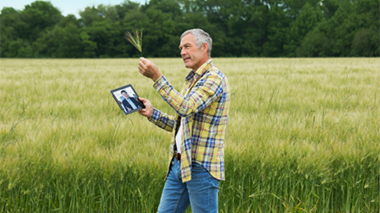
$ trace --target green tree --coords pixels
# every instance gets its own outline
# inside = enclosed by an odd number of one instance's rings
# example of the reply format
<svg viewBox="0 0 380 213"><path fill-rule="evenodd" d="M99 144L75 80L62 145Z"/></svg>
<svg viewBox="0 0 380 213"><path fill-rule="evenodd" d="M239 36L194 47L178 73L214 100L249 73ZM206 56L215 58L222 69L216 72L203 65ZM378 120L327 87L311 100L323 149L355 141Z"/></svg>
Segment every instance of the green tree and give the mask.
<svg viewBox="0 0 380 213"><path fill-rule="evenodd" d="M60 11L49 2L43 1L36 1L28 5L26 5L24 10L20 13L22 20L26 23L24 27L20 30L19 34L19 38L25 39L31 42L35 41L38 37L40 33L44 31L47 28L53 28L63 17Z"/></svg>
<svg viewBox="0 0 380 213"><path fill-rule="evenodd" d="M33 48L36 56L40 57L57 58L71 58L94 57L95 55L96 43L89 40L89 36L80 28L79 23L75 16L69 15L64 18L51 30L47 30L41 34L39 38L33 43Z"/></svg>
<svg viewBox="0 0 380 213"><path fill-rule="evenodd" d="M332 54L331 46L335 45L334 44L334 41L329 38L320 28L315 28L315 29L308 33L302 41L300 45L301 46L297 48L297 56L302 57L324 57L331 56Z"/></svg>
<svg viewBox="0 0 380 213"><path fill-rule="evenodd" d="M138 3L132 2L128 0L125 0L124 2L118 5L115 5L114 8L118 15L119 19L119 20L123 20L124 17L129 13L133 11L138 11L140 7L140 5Z"/></svg>
<svg viewBox="0 0 380 213"><path fill-rule="evenodd" d="M68 15L67 16L62 18L59 23L58 22L56 26L62 27L66 27L67 25L71 24L79 28L80 26L80 20L77 19L75 15L70 14Z"/></svg>
<svg viewBox="0 0 380 213"><path fill-rule="evenodd" d="M94 42L97 44L97 48L95 51L97 57L113 57L117 55L116 46L120 44L123 40L124 35L118 22L113 22L109 19L105 19L105 20L93 22L90 26L83 27L83 31L89 36L89 40Z"/></svg>
<svg viewBox="0 0 380 213"><path fill-rule="evenodd" d="M124 17L124 25L126 29L131 30L135 28L144 29L143 42L143 55L149 57L171 57L178 56L178 47L179 41L178 36L177 21L181 22L181 20L176 18L182 17L182 13L178 2L173 0L154 0L141 7L140 11L135 11L129 14ZM132 49L131 55L138 56L141 54ZM138 19L134 18L135 16L139 17ZM128 50L130 50L131 46L130 44Z"/></svg>
<svg viewBox="0 0 380 213"><path fill-rule="evenodd" d="M300 13L295 20L291 22L289 31L286 35L287 37L284 47L287 56L292 57L297 56L296 49L300 46L301 42L308 33L315 28L322 18L322 11L318 7L314 8L307 2L303 7Z"/></svg>
<svg viewBox="0 0 380 213"><path fill-rule="evenodd" d="M271 4L269 9L268 22L267 37L266 41L263 45L263 52L262 56L271 57L278 57L284 55L284 50L283 48L286 41L286 36L291 19L286 13L280 5L276 4Z"/></svg>
<svg viewBox="0 0 380 213"><path fill-rule="evenodd" d="M373 29L360 28L356 33L352 42L352 55L355 56L361 56L368 57L379 56L380 49L379 44L379 32Z"/></svg>
<svg viewBox="0 0 380 213"><path fill-rule="evenodd" d="M79 12L80 17L81 17L80 21L82 22L84 26L91 26L91 25L93 22L102 21L104 18L103 14L99 12L97 8L93 6L94 7L87 7L82 11Z"/></svg>
<svg viewBox="0 0 380 213"><path fill-rule="evenodd" d="M213 47L212 57L238 57L242 56L255 57L285 57L368 56L379 56L379 0L229 0L152 0L148 3L140 5L129 0L125 1L118 5L101 5L84 8L80 13L81 18L77 19L74 15L62 16L59 10L49 2L37 1L25 6L21 12L12 8L2 8L0 15L0 57L139 57L140 53L124 39L125 33L137 28L144 30L143 43L143 54L147 57L176 57L180 54L178 48L180 34L189 28L201 28L210 33L213 39Z"/></svg>
<svg viewBox="0 0 380 213"><path fill-rule="evenodd" d="M380 44L379 31L380 22L379 18L380 16L379 11L380 5L379 1L375 0L357 0L354 5L354 16L349 16L349 20L355 23L356 27L352 41L350 54L353 56L380 56Z"/></svg>
<svg viewBox="0 0 380 213"><path fill-rule="evenodd" d="M19 54L17 53L16 53L14 47L19 46L17 49L21 48L22 44L20 43L23 43L19 40L20 36L20 33L25 26L25 22L21 19L20 12L12 8L8 7L4 7L1 11L0 18L0 57L15 57ZM11 44L12 48L12 50L9 49L9 48ZM15 41L12 45L12 41Z"/></svg>
<svg viewBox="0 0 380 213"><path fill-rule="evenodd" d="M348 2L343 2L338 8L334 15L329 19L323 19L317 26L314 30L307 34L298 50L299 56L317 56L321 57L334 56L342 56L347 55L347 45L351 44L352 35L347 34L348 27L354 23L344 23L350 13L352 9L352 5L346 3ZM327 46L319 43L323 41L326 44L330 44ZM350 29L348 33L352 33Z"/></svg>
<svg viewBox="0 0 380 213"><path fill-rule="evenodd" d="M21 47L21 45L20 41L15 40L17 41L12 41L9 43L8 52L8 56L11 57L15 57L17 56L19 51Z"/></svg>
<svg viewBox="0 0 380 213"><path fill-rule="evenodd" d="M323 0L322 3L323 14L324 18L328 19L332 18L339 7L339 4L341 0Z"/></svg>
<svg viewBox="0 0 380 213"><path fill-rule="evenodd" d="M85 32L83 30L80 34L81 39L82 43L83 54L82 57L87 58L91 58L96 57L96 53L97 45L96 43L90 40L90 36Z"/></svg>

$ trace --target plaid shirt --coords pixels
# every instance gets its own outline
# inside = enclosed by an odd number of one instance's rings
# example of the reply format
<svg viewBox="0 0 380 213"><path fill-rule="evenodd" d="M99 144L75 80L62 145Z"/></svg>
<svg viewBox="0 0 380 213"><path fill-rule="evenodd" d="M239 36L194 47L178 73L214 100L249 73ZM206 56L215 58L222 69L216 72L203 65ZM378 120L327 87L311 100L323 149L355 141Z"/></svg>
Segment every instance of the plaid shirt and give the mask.
<svg viewBox="0 0 380 213"><path fill-rule="evenodd" d="M152 115L149 120L158 126L173 133L170 148L170 162L174 155L174 151L176 127L182 120L183 125L181 153L181 169L183 182L191 181L191 166L192 162L196 162L204 166L215 179L224 180L225 176L224 171L224 144L228 118L228 114L230 102L230 89L226 76L215 67L214 67L211 58L195 71L190 71L183 87L181 93L177 92L163 75L154 83L154 88L160 93L163 98L176 112L176 116L170 116L154 108ZM185 96L183 95L189 88L189 93Z"/></svg>

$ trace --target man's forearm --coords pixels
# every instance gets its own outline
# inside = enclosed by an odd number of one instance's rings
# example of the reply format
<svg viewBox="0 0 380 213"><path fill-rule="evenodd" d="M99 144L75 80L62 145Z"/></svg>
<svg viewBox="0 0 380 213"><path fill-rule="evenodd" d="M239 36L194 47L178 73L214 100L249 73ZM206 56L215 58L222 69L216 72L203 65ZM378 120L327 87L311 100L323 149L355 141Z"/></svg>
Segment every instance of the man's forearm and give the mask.
<svg viewBox="0 0 380 213"><path fill-rule="evenodd" d="M154 87L161 95L166 102L182 117L186 117L198 112L204 109L213 103L217 99L222 95L223 89L223 79L219 76L214 73L203 77L198 82L190 92L188 96L184 96L174 89L172 85L168 82L164 76L160 78L155 82Z"/></svg>
<svg viewBox="0 0 380 213"><path fill-rule="evenodd" d="M173 129L175 121L174 116L171 116L167 114L156 109L154 109L152 114L151 117L148 117L148 120L156 125L161 128L167 131L171 132Z"/></svg>

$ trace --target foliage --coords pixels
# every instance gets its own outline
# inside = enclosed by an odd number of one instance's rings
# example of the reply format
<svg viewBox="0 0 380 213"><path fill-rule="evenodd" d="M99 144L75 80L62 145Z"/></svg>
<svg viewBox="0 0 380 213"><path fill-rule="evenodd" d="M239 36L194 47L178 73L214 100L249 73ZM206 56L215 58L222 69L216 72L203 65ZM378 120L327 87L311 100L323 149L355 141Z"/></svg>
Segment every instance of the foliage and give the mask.
<svg viewBox="0 0 380 213"><path fill-rule="evenodd" d="M127 0L117 5L101 5L84 8L79 14L80 18L70 15L64 16L50 2L36 1L27 6L21 11L6 7L2 8L0 16L1 21L0 52L0 57L63 58L74 58L135 57L140 56L139 51L130 46L123 38L126 32L136 29L144 29L144 45L143 49L145 57L173 57L178 56L178 44L181 33L190 28L201 28L209 32L214 41L212 55L216 57L231 57L235 56L260 57L293 57L362 56L369 57L380 56L379 41L379 0L373 0L278 0L274 1L264 0L260 1L252 0L152 0L142 5Z"/></svg>

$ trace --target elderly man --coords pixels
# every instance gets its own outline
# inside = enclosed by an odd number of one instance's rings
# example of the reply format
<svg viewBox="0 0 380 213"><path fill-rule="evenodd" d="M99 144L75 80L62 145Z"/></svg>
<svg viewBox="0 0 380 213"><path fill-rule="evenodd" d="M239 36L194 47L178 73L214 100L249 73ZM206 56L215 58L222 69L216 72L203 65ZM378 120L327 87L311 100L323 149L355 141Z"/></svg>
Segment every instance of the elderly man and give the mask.
<svg viewBox="0 0 380 213"><path fill-rule="evenodd" d="M140 97L146 108L138 112L142 115L147 117L151 122L165 130L172 132L172 140L170 146L170 163L159 207L157 212L185 212L190 204L193 212L217 212L218 206L218 197L219 181L225 179L224 168L224 145L230 101L230 90L227 78L219 69L214 66L210 57L212 44L212 40L209 34L200 29L192 29L184 32L181 37L179 48L186 68L192 69L187 76L181 92L176 91L173 87L161 73L153 62L141 57L138 67L140 73L154 81L153 87L176 112L176 116L170 116L154 108L149 100Z"/></svg>

